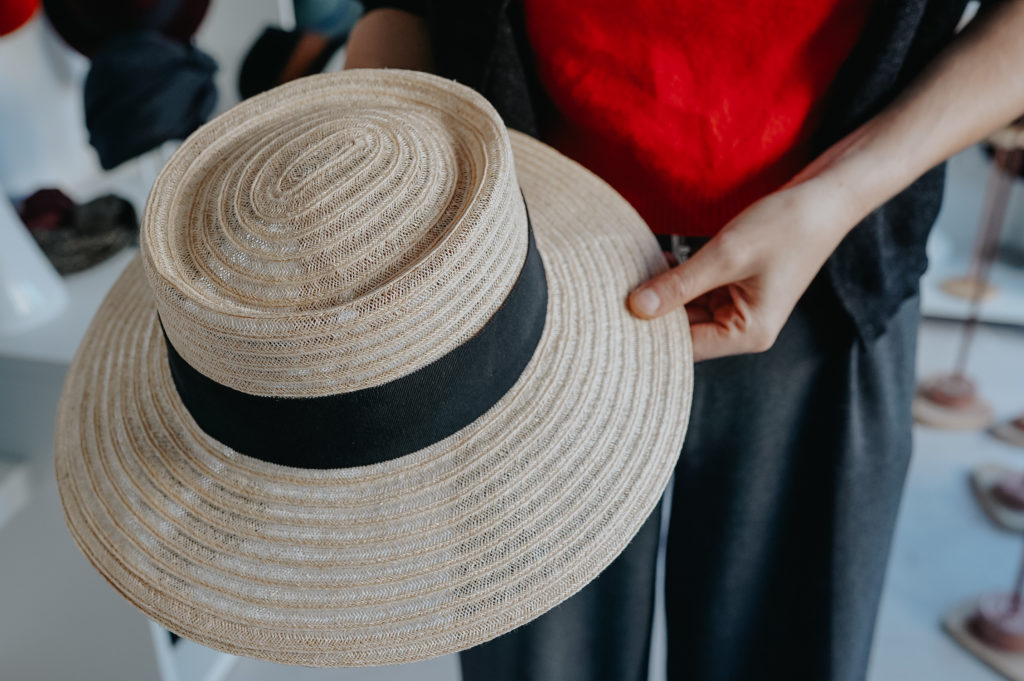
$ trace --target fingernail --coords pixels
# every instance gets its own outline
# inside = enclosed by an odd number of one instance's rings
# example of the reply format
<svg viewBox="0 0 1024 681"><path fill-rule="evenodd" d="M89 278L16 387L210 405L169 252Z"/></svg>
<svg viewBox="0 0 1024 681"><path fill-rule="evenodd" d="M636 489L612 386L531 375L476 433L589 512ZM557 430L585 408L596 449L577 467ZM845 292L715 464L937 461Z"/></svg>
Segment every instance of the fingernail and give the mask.
<svg viewBox="0 0 1024 681"><path fill-rule="evenodd" d="M648 315L652 315L656 313L660 305L660 299L657 293L653 289L645 288L634 294L633 299L633 306L636 311L642 314Z"/></svg>

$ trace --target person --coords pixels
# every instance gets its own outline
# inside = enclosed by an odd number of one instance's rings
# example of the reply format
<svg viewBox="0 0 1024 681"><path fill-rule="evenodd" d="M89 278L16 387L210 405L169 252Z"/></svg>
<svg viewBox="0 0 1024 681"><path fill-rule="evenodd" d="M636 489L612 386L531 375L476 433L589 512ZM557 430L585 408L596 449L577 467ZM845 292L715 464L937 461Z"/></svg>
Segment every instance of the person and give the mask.
<svg viewBox="0 0 1024 681"><path fill-rule="evenodd" d="M683 262L631 292L627 303L639 318L688 313L696 367L690 430L676 470L668 529L665 581L669 679L726 680L778 678L847 681L864 678L895 518L910 453L919 278L925 267L924 243L941 201L943 161L1024 112L1024 0L990 3L958 34L966 0L801 0L719 3L599 0L583 5L562 0L387 0L371 3L350 36L346 66L427 69L472 86L489 98L509 126L539 136L600 174L632 203L657 234L681 237L693 254L674 249ZM593 583L531 624L461 654L464 679L597 680L633 681L646 678L660 517L655 512L625 552Z"/></svg>

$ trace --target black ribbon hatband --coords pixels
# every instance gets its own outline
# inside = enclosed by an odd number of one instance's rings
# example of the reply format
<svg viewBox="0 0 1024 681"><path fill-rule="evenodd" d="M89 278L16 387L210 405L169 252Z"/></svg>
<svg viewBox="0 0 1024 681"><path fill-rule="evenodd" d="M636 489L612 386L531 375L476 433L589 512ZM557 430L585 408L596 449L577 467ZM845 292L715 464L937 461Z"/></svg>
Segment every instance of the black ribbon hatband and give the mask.
<svg viewBox="0 0 1024 681"><path fill-rule="evenodd" d="M247 394L213 381L188 364L168 341L166 345L172 378L184 405L204 432L236 451L272 463L301 468L322 469L361 466L390 460L416 451L457 432L484 414L512 387L529 362L543 332L547 305L547 281L531 228L527 254L521 272L503 304L477 334L442 357L412 373L388 383L358 391L313 398L266 397Z"/></svg>

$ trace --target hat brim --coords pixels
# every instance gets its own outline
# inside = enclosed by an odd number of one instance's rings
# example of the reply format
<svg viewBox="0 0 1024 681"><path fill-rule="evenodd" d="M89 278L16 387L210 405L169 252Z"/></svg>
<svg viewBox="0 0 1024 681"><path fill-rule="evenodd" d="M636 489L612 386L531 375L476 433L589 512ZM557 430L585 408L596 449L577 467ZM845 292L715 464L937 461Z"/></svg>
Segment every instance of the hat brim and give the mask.
<svg viewBox="0 0 1024 681"><path fill-rule="evenodd" d="M527 136L511 132L515 163L548 281L549 299L544 335L520 380L485 416L441 442L396 460L357 468L309 470L270 464L232 451L200 430L175 393L153 299L139 260L133 262L109 293L85 337L70 370L60 403L56 443L56 472L69 530L86 557L120 593L161 625L189 639L223 651L281 663L321 666L381 665L416 661L472 647L532 620L587 585L624 549L658 503L675 465L687 426L693 378L691 344L685 315L679 312L651 322L632 318L624 303L629 290L667 267L656 241L635 211L604 182L574 162Z"/></svg>

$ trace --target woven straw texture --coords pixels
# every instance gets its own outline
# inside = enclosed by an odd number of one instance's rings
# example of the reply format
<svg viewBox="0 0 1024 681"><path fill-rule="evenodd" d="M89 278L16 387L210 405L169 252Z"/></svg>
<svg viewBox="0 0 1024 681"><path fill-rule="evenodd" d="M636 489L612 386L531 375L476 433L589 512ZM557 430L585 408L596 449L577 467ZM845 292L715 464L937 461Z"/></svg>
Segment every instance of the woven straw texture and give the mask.
<svg viewBox="0 0 1024 681"><path fill-rule="evenodd" d="M666 267L655 240L630 206L596 176L537 141L505 129L487 101L462 86L432 76L405 72L357 71L302 79L245 102L195 132L171 160L154 187L144 219L143 250L107 296L74 359L59 407L55 467L69 530L88 559L119 592L160 624L192 640L229 652L284 663L324 666L380 665L414 661L471 647L528 622L581 589L619 554L654 508L673 470L686 430L692 386L691 346L684 314L647 322L630 317L624 303L629 290ZM188 362L215 380L255 395L313 396L358 389L403 376L452 349L485 324L514 282L525 256L527 236L524 196L550 288L546 325L535 354L514 387L477 421L432 446L389 462L346 469L308 470L265 463L232 450L201 432L175 393L157 320L158 309L174 345Z"/></svg>
<svg viewBox="0 0 1024 681"><path fill-rule="evenodd" d="M143 222L144 260L167 336L187 363L220 383L251 394L306 397L346 392L388 382L435 360L472 336L500 305L517 277L527 248L524 210L502 121L481 98L446 80L343 75L346 88L333 87L331 79L312 79L277 95L235 109L191 137L155 183Z"/></svg>

